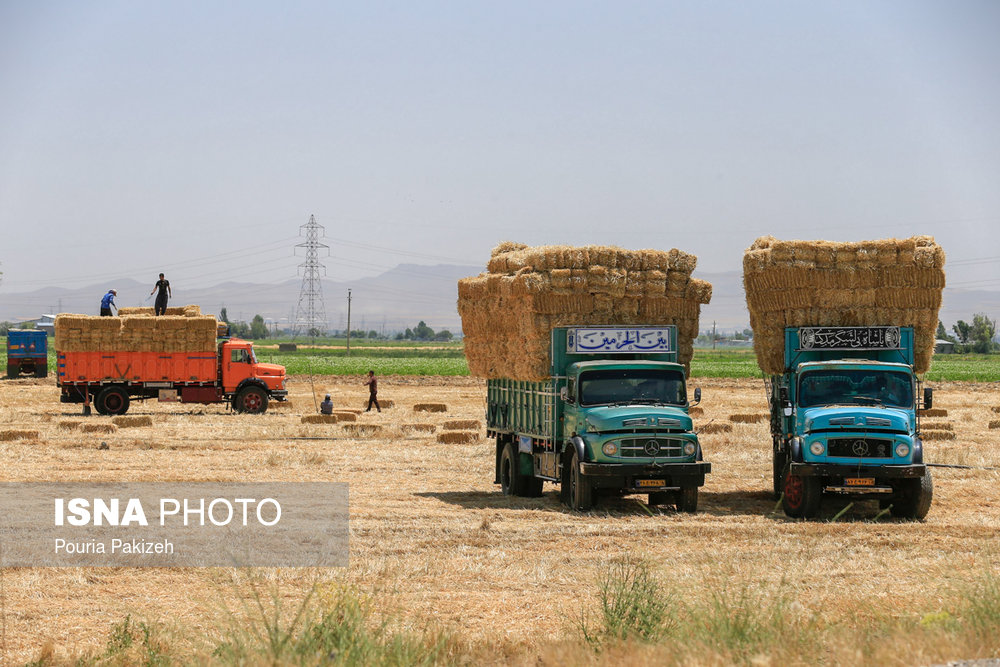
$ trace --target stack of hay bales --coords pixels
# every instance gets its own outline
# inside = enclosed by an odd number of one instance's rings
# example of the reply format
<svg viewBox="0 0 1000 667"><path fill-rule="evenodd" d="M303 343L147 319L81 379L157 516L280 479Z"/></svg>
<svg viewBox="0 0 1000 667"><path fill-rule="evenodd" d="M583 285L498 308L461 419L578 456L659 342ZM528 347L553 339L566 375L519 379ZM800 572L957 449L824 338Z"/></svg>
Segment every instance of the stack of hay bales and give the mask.
<svg viewBox="0 0 1000 667"><path fill-rule="evenodd" d="M945 254L931 236L848 243L821 241L781 241L769 236L758 238L744 254L744 284L758 363L766 374L781 374L784 369L784 328L806 326L913 326L915 335L915 373L922 374L929 369L945 280L944 270Z"/></svg>
<svg viewBox="0 0 1000 667"><path fill-rule="evenodd" d="M55 322L55 348L61 352L115 351L146 352L214 352L216 348L217 320L212 316L201 316L197 306L188 306L177 310L186 311L190 314L153 317L151 313L128 313L119 317L107 317L66 314L58 315Z"/></svg>
<svg viewBox="0 0 1000 667"><path fill-rule="evenodd" d="M466 355L472 374L482 377L542 381L550 372L550 340L552 328L564 326L677 326L679 361L688 367L692 354L693 339L697 336L700 305L710 302L712 285L691 277L697 257L677 250L626 250L611 246L528 246L507 242L494 249L485 274L460 280L458 308L462 321Z"/></svg>
<svg viewBox="0 0 1000 667"><path fill-rule="evenodd" d="M187 305L182 307L168 307L165 311L165 316L179 316L196 317L201 316L200 306L196 305ZM154 308L150 307L121 307L118 311L119 316L154 316Z"/></svg>

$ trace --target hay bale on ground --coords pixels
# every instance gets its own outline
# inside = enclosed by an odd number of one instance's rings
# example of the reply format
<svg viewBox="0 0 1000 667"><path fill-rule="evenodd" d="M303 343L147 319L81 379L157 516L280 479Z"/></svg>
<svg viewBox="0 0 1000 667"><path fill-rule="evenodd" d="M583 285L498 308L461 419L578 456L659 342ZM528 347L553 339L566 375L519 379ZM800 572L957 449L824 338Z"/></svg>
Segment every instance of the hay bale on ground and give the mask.
<svg viewBox="0 0 1000 667"><path fill-rule="evenodd" d="M937 408L930 409L920 410L920 415L924 417L945 417L949 415L947 409Z"/></svg>
<svg viewBox="0 0 1000 667"><path fill-rule="evenodd" d="M352 423L348 423L343 425L344 432L355 436L362 436L360 437L375 435L382 431L382 426L375 424Z"/></svg>
<svg viewBox="0 0 1000 667"><path fill-rule="evenodd" d="M717 423L713 422L699 426L696 433L701 434L728 433L733 429L732 424L722 423Z"/></svg>
<svg viewBox="0 0 1000 667"><path fill-rule="evenodd" d="M340 420L337 415L321 415L307 415L301 417L301 423L318 424L316 423L331 424L337 424Z"/></svg>
<svg viewBox="0 0 1000 667"><path fill-rule="evenodd" d="M112 423L120 428L141 427L152 426L153 421L151 416L146 415L144 416L117 416L112 418Z"/></svg>
<svg viewBox="0 0 1000 667"><path fill-rule="evenodd" d="M85 433L112 433L116 432L118 427L112 423L98 423L94 424L82 424L81 430Z"/></svg>
<svg viewBox="0 0 1000 667"><path fill-rule="evenodd" d="M268 409L291 409L293 406L293 402L287 399L284 401L280 401L274 400L269 402Z"/></svg>
<svg viewBox="0 0 1000 667"><path fill-rule="evenodd" d="M753 413L737 413L729 416L729 420L734 423L747 423L754 424L766 421L769 417L768 415Z"/></svg>
<svg viewBox="0 0 1000 667"><path fill-rule="evenodd" d="M922 430L921 435L922 439L926 441L941 440L952 440L956 438L954 431L940 430Z"/></svg>
<svg viewBox="0 0 1000 667"><path fill-rule="evenodd" d="M694 417L703 416L704 412L703 408L697 406L689 408L688 412L689 416Z"/></svg>
<svg viewBox="0 0 1000 667"><path fill-rule="evenodd" d="M445 421L441 427L445 430L473 430L481 428L481 422L478 420L465 419L467 420L455 420Z"/></svg>
<svg viewBox="0 0 1000 667"><path fill-rule="evenodd" d="M393 399L387 399L377 398L378 402L381 409L393 408L395 404ZM357 412L366 411L368 403L367 398L364 402L364 407Z"/></svg>
<svg viewBox="0 0 1000 667"><path fill-rule="evenodd" d="M437 430L437 426L433 424L421 423L414 423L410 424L403 424L400 428L404 431L423 432L432 433Z"/></svg>
<svg viewBox="0 0 1000 667"><path fill-rule="evenodd" d="M77 428L83 423L80 421L64 420L59 422L58 425L59 429L72 430Z"/></svg>
<svg viewBox="0 0 1000 667"><path fill-rule="evenodd" d="M39 436L39 432L35 430L5 430L0 432L0 441L31 440L37 439Z"/></svg>
<svg viewBox="0 0 1000 667"><path fill-rule="evenodd" d="M419 403L414 405L413 410L416 412L446 412L448 408L446 404L440 403Z"/></svg>
<svg viewBox="0 0 1000 667"><path fill-rule="evenodd" d="M478 432L466 431L445 431L437 435L437 442L445 444L463 444L475 442L480 438Z"/></svg>
<svg viewBox="0 0 1000 667"><path fill-rule="evenodd" d="M943 251L929 235L904 240L892 239L854 243L837 243L825 241L780 241L772 237L759 237L744 253L744 284L758 364L765 373L781 374L784 364L784 329L788 327L819 326L913 326L915 335L915 372L922 374L929 369L945 280Z"/></svg>
<svg viewBox="0 0 1000 667"><path fill-rule="evenodd" d="M460 280L458 308L462 321L466 355L473 376L540 381L548 376L551 330L563 326L678 326L678 360L687 367L691 359L693 338L697 335L700 306L711 299L711 284L691 277L697 258L677 250L627 250L610 246L526 246L506 242L494 249L485 274Z"/></svg>
<svg viewBox="0 0 1000 667"><path fill-rule="evenodd" d="M931 430L954 430L953 425L949 422L923 422L921 426L922 429Z"/></svg>
<svg viewBox="0 0 1000 667"><path fill-rule="evenodd" d="M353 412L339 411L334 411L334 415L342 422L355 422L358 418L358 414Z"/></svg>

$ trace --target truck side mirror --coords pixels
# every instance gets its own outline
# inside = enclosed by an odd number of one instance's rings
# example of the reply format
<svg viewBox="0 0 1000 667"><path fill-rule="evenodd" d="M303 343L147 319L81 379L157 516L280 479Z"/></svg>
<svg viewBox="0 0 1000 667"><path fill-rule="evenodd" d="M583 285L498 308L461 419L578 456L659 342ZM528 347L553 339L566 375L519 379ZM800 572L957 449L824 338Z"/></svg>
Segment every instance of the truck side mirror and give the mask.
<svg viewBox="0 0 1000 667"><path fill-rule="evenodd" d="M933 389L929 387L924 387L923 404L923 409L930 409L933 404Z"/></svg>
<svg viewBox="0 0 1000 667"><path fill-rule="evenodd" d="M702 395L700 387L694 389L694 404L697 404L701 402Z"/></svg>
<svg viewBox="0 0 1000 667"><path fill-rule="evenodd" d="M778 388L778 398L782 408L783 415L789 418L792 414L792 408L789 397L788 387L783 386Z"/></svg>
<svg viewBox="0 0 1000 667"><path fill-rule="evenodd" d="M568 402L569 398L568 388L564 386L560 390L560 397L563 402Z"/></svg>

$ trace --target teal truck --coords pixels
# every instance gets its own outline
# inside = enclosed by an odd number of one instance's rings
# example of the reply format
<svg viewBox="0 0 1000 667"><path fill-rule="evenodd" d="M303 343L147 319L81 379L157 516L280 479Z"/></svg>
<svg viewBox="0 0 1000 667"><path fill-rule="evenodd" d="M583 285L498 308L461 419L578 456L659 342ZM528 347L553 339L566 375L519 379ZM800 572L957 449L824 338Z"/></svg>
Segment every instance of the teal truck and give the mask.
<svg viewBox="0 0 1000 667"><path fill-rule="evenodd" d="M544 481L560 484L561 498L572 510L589 511L598 494L648 494L649 505L675 504L680 511L696 512L699 490L712 466L702 460L702 451L689 414L684 367L677 363L677 332L674 326L650 327L559 327L551 331L551 375L540 382L493 378L487 382L487 432L496 439L495 480L505 495L539 497ZM700 402L700 389L694 390L695 403Z"/></svg>
<svg viewBox="0 0 1000 667"><path fill-rule="evenodd" d="M849 495L861 499L876 499L896 517L924 519L932 502L932 476L923 459L919 412L920 382L914 372L914 333L912 327L788 327L784 333L784 373L767 379L773 443L773 481L775 497L781 497L784 513L795 518L816 516L824 493ZM922 409L932 407L932 389L923 388Z"/></svg>

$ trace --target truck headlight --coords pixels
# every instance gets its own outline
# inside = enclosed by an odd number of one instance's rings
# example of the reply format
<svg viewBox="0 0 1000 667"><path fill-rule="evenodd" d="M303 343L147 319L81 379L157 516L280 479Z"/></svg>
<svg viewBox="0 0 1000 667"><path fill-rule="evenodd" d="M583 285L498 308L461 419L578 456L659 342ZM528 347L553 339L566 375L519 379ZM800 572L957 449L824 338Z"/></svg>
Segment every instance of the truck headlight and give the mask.
<svg viewBox="0 0 1000 667"><path fill-rule="evenodd" d="M694 455L697 449L696 445L692 442L686 442L683 448L683 451L686 456Z"/></svg>
<svg viewBox="0 0 1000 667"><path fill-rule="evenodd" d="M908 444L904 443L900 443L896 445L895 450L896 456L900 458L906 457L910 452L910 448Z"/></svg>
<svg viewBox="0 0 1000 667"><path fill-rule="evenodd" d="M810 451L813 455L818 456L822 455L826 449L822 441L814 441L810 446Z"/></svg>
<svg viewBox="0 0 1000 667"><path fill-rule="evenodd" d="M618 446L617 442L613 441L608 441L602 446L602 450L605 455L610 456L615 456L618 452Z"/></svg>

